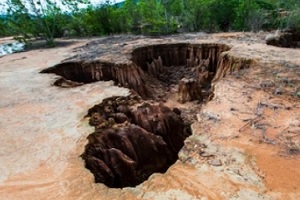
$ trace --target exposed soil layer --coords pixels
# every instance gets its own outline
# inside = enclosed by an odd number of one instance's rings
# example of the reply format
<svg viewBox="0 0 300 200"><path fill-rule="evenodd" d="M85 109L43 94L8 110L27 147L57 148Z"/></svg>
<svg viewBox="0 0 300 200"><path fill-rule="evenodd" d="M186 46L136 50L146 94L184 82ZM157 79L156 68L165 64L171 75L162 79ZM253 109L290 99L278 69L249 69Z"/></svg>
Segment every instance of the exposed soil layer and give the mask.
<svg viewBox="0 0 300 200"><path fill-rule="evenodd" d="M167 99L172 93L177 92L177 100L182 103L197 100L201 101L209 96L210 93L211 83L218 68L218 63L221 53L230 49L228 46L215 44L186 44L167 44L148 46L135 49L132 53L132 61L138 65L147 74L146 79L150 86L148 90L153 99Z"/></svg>
<svg viewBox="0 0 300 200"><path fill-rule="evenodd" d="M141 96L146 97L148 96L148 91L145 83L143 71L139 67L134 64L126 65L128 64L120 64L101 62L74 62L70 62L62 63L50 68L41 71L41 73L54 73L63 77L62 79L58 79L53 85L67 87L72 87L87 83L90 83L98 81L108 81L113 80L117 85L121 85L134 90L138 92Z"/></svg>
<svg viewBox="0 0 300 200"><path fill-rule="evenodd" d="M176 92L178 101L182 103L195 100L202 101L207 98L212 94L211 87L211 83L223 78L228 73L247 67L251 64L251 60L237 58L221 53L230 50L228 46L221 44L191 44L184 43L180 44L166 44L141 47L133 50L132 55L132 62L128 63L113 63L97 61L90 62L86 61L80 61L64 62L53 67L40 71L43 73L54 73L63 77L55 81L54 85L62 87L75 87L86 83L90 83L98 81L107 81L112 80L118 85L132 89L145 99L151 99L160 100L168 98L170 91Z"/></svg>
<svg viewBox="0 0 300 200"><path fill-rule="evenodd" d="M138 94L124 98L120 97L107 98L100 104L89 110L90 124L95 127L95 132L88 137L89 142L82 156L88 169L94 174L96 182L100 182L110 187L117 188L121 187L135 186L148 179L150 175L156 172L165 172L178 158L178 153L183 146L185 139L191 134L190 127L191 123L195 121L196 117L195 113L189 112L194 107L200 108L203 101L210 100L213 96L213 90L212 83L222 78L228 73L250 66L251 61L233 58L221 53L229 50L229 46L216 44L165 44L141 47L133 50L132 55L132 62L128 64L119 64L103 62L70 62L62 63L42 71L44 73L54 73L62 77L53 84L61 87L75 87L84 84L102 80L106 81L112 80L117 84L131 89ZM176 107L178 103L194 102L186 108L181 110ZM176 102L170 108L162 103L168 101Z"/></svg>

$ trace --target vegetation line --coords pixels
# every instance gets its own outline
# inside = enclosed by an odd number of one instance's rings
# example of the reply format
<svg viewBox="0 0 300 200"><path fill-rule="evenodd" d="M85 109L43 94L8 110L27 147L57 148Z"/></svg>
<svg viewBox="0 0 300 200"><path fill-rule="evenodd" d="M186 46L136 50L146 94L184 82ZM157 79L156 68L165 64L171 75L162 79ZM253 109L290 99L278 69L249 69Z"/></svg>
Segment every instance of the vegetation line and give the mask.
<svg viewBox="0 0 300 200"><path fill-rule="evenodd" d="M279 29L290 28L300 31L300 0L194 0L125 0L123 3L113 4L108 1L95 7L90 4L89 0L66 0L62 1L46 0L5 0L7 11L7 15L0 17L0 36L15 36L20 41L27 43L30 38L43 38L51 46L55 46L54 39L59 37L70 36L80 37L108 35L113 34L128 33L154 35L169 34L180 32L194 32L203 31L207 32L230 31L253 31ZM84 3L88 6L82 10L78 8Z"/></svg>

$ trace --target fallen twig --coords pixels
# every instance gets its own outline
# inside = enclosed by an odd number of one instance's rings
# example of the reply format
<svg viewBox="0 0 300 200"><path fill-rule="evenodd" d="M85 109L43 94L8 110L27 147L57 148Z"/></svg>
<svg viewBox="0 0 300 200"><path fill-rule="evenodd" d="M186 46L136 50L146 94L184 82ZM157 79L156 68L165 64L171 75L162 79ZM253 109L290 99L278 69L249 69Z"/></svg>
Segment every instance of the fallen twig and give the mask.
<svg viewBox="0 0 300 200"><path fill-rule="evenodd" d="M266 133L266 129L264 128L262 129L260 130L262 130L263 142L268 143L266 144L271 144L275 145L276 144L276 140L272 139L269 138Z"/></svg>
<svg viewBox="0 0 300 200"><path fill-rule="evenodd" d="M240 132L246 127L249 125L256 123L261 120L265 118L261 116L258 116L254 118L249 120L246 124L239 129L239 133Z"/></svg>

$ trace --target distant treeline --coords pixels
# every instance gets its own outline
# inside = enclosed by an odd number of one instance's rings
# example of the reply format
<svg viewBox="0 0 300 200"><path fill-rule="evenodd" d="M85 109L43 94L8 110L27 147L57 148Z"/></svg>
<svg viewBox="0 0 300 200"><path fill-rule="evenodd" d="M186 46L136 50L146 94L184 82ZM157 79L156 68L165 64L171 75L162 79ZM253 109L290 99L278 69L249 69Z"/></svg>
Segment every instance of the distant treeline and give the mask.
<svg viewBox="0 0 300 200"><path fill-rule="evenodd" d="M46 39L50 44L56 37L71 36L96 36L123 33L145 34L154 35L169 34L179 32L192 32L203 31L208 32L231 31L253 31L277 29L291 28L300 30L300 0L190 0L127 0L120 4L113 5L107 2L97 7L89 6L85 9L78 9L76 2L81 3L87 0L69 1L71 0L63 1L71 12L63 11L49 0L44 0L48 3L40 7L42 0L28 0L27 4L21 3L25 1L15 0L8 0L9 8L7 17L0 17L0 36L17 35L21 41L31 37L41 37Z"/></svg>

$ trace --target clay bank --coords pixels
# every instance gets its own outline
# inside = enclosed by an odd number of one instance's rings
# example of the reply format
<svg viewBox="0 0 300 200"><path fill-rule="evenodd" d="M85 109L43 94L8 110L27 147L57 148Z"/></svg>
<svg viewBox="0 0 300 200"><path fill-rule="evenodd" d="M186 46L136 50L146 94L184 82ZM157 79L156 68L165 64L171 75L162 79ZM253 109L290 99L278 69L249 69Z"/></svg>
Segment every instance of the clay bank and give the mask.
<svg viewBox="0 0 300 200"><path fill-rule="evenodd" d="M0 74L2 78L0 85L3 96L1 100L1 137L3 144L1 148L2 170L0 190L0 196L9 199L31 198L46 199L219 199L296 199L299 195L299 171L296 166L300 164L299 158L300 148L299 129L300 131L299 78L300 50L266 46L262 39L265 35L245 33L207 35L203 34L193 34L154 38L139 36L115 36L96 39L75 41L70 46L44 50L34 50L1 58Z"/></svg>

